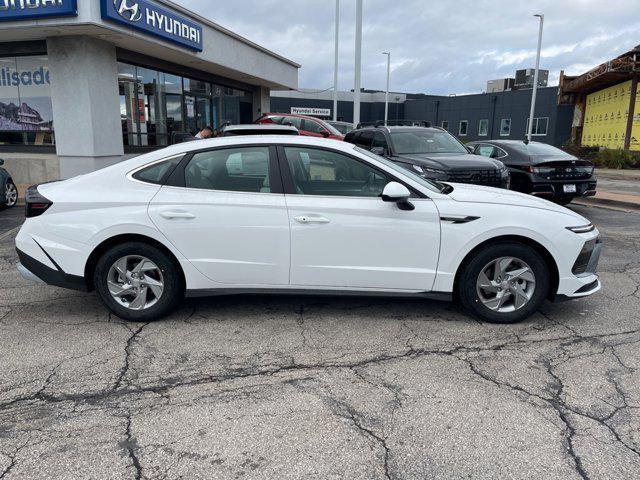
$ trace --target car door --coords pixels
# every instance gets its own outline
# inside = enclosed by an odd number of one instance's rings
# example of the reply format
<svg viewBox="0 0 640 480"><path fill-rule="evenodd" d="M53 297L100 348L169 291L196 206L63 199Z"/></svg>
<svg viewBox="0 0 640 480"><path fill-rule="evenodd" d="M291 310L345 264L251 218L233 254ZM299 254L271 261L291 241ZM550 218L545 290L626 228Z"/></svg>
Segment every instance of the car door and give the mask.
<svg viewBox="0 0 640 480"><path fill-rule="evenodd" d="M204 150L187 156L176 169L168 182L160 190L149 205L149 215L157 227L180 252L202 273L215 282L222 284L245 285L286 285L289 281L289 222L274 147L262 145L245 146Z"/></svg>
<svg viewBox="0 0 640 480"><path fill-rule="evenodd" d="M391 175L368 164L364 158L326 148L298 146L282 146L278 151L285 187L291 234L291 286L339 287L357 289L408 290L428 291L432 288L439 254L440 225L438 212L433 202L425 197L412 199L416 209L410 211L400 210L396 204L383 202L380 197L385 185L394 179Z"/></svg>

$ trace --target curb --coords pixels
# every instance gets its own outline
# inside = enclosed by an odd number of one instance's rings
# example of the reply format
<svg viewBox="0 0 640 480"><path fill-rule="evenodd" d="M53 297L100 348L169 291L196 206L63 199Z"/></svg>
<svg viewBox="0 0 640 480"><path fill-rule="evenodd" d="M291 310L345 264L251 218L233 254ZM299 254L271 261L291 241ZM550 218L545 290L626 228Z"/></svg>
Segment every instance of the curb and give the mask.
<svg viewBox="0 0 640 480"><path fill-rule="evenodd" d="M626 211L640 211L640 204L636 203L607 199L600 199L588 200L584 198L579 199L575 199L572 203L578 205L603 208L607 208L618 207L615 209L623 209Z"/></svg>

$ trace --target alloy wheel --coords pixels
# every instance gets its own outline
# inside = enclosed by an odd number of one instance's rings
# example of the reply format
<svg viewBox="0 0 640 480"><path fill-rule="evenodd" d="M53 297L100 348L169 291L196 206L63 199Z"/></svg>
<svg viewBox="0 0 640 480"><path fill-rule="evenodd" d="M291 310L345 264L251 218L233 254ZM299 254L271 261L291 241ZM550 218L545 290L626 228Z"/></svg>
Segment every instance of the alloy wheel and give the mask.
<svg viewBox="0 0 640 480"><path fill-rule="evenodd" d="M107 277L107 285L110 293L116 302L126 308L133 310L143 310L149 308L158 302L164 292L164 279L161 270L154 262L143 256L128 255L116 261L109 270Z"/></svg>
<svg viewBox="0 0 640 480"><path fill-rule="evenodd" d="M520 309L529 303L535 291L536 281L534 273L527 263L515 257L500 257L488 263L480 272L476 282L476 289L479 300L489 309L501 313L512 312Z"/></svg>
<svg viewBox="0 0 640 480"><path fill-rule="evenodd" d="M12 207L17 203L18 197L18 192L16 186L12 183L7 183L6 186L6 204L8 207Z"/></svg>

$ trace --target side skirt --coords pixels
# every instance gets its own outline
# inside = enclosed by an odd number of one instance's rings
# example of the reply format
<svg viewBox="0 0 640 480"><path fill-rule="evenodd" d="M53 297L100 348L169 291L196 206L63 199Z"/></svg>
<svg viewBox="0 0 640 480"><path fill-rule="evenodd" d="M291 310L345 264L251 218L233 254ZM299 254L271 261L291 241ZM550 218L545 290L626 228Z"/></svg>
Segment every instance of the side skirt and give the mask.
<svg viewBox="0 0 640 480"><path fill-rule="evenodd" d="M417 298L445 301L452 301L452 293L446 292L405 292L383 291L319 289L285 288L221 288L217 289L192 289L186 291L186 297L207 297L233 295L299 295L322 296L330 296L341 297L345 296L364 297L385 297L408 298L419 299Z"/></svg>

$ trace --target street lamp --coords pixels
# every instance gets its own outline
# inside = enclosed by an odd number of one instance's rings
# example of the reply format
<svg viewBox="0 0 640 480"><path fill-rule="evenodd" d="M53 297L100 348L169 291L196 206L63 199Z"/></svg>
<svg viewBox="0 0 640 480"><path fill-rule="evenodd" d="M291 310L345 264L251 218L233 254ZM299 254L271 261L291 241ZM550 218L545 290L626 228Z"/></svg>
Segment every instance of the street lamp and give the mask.
<svg viewBox="0 0 640 480"><path fill-rule="evenodd" d="M354 87L354 103L353 122L356 127L360 122L360 111L361 67L361 57L362 35L362 22L363 0L356 0L356 19L355 42L355 64Z"/></svg>
<svg viewBox="0 0 640 480"><path fill-rule="evenodd" d="M539 32L537 50L536 62L534 76L531 105L527 135L527 142L531 142L535 106L538 83L539 67L540 59L543 28L544 18L544 14L535 14L534 16L539 18Z"/></svg>
<svg viewBox="0 0 640 480"><path fill-rule="evenodd" d="M388 118L388 102L389 92L390 70L390 57L391 53L389 52L382 52L383 55L387 55L387 74L386 81L385 102L384 125L387 126Z"/></svg>
<svg viewBox="0 0 640 480"><path fill-rule="evenodd" d="M333 120L337 122L338 93L338 55L339 47L338 49L339 39L339 0L336 0L335 25L335 38L334 79L333 104Z"/></svg>

